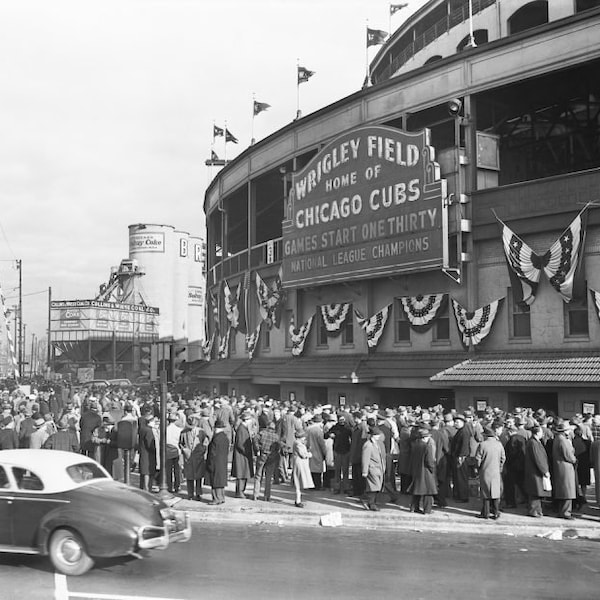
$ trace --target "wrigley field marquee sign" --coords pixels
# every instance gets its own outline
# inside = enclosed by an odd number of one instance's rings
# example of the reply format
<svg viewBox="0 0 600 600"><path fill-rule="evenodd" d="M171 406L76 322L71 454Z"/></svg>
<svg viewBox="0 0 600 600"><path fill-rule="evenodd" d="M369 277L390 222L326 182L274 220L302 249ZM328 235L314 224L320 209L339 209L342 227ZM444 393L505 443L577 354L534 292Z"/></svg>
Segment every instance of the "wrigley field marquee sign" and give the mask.
<svg viewBox="0 0 600 600"><path fill-rule="evenodd" d="M439 165L434 162L434 150L429 146L429 130L407 133L390 127L373 126L356 129L338 138L326 146L300 171L294 174L283 223L283 282L286 287L297 287L337 281L352 280L447 267L448 221L446 203L446 181L440 178Z"/></svg>

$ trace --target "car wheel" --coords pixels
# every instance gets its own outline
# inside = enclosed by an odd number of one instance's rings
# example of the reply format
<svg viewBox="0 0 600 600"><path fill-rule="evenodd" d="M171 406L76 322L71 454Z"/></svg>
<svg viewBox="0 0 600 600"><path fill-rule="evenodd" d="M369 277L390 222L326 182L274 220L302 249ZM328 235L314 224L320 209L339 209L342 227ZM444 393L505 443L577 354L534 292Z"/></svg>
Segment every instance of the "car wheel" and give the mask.
<svg viewBox="0 0 600 600"><path fill-rule="evenodd" d="M66 575L77 576L85 573L92 568L94 561L87 553L82 539L80 535L68 529L58 529L52 535L49 546L49 553L50 559L56 570Z"/></svg>

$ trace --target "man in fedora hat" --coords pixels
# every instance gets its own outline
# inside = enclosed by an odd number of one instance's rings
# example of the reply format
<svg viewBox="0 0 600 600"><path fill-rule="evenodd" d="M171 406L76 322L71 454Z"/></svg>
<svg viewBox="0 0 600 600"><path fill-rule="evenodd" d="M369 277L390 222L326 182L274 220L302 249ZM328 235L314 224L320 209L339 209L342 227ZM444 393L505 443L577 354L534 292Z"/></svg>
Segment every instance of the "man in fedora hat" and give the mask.
<svg viewBox="0 0 600 600"><path fill-rule="evenodd" d="M417 430L411 446L410 471L412 478L408 491L413 495L410 507L411 512L427 514L432 513L433 497L438 493L436 469L435 448L431 440L431 427L427 424L422 424ZM422 509L420 506L422 500Z"/></svg>
<svg viewBox="0 0 600 600"><path fill-rule="evenodd" d="M484 441L479 443L475 457L479 473L480 490L482 499L482 509L478 517L485 519L491 518L498 519L500 515L499 505L502 492L502 471L506 458L504 448L498 438L499 434L502 432L503 426L501 422L495 422L491 427L484 427Z"/></svg>
<svg viewBox="0 0 600 600"><path fill-rule="evenodd" d="M250 429L253 417L250 411L244 411L240 417L240 422L236 430L233 451L233 455L231 476L236 479L236 498L245 498L245 492L247 480L254 477L254 458L252 438Z"/></svg>
<svg viewBox="0 0 600 600"><path fill-rule="evenodd" d="M383 488L386 464L385 449L383 442L383 432L375 425L370 425L367 439L364 444L362 450L362 475L365 480L366 491L365 496L366 500L361 498L361 502L365 508L374 511L380 510L377 504L378 497Z"/></svg>
<svg viewBox="0 0 600 600"><path fill-rule="evenodd" d="M553 480L554 497L558 503L558 517L569 520L573 519L572 512L572 504L577 495L576 483L575 466L577 461L572 443L569 437L570 428L567 422L564 421L557 424L554 429L555 437L552 446Z"/></svg>

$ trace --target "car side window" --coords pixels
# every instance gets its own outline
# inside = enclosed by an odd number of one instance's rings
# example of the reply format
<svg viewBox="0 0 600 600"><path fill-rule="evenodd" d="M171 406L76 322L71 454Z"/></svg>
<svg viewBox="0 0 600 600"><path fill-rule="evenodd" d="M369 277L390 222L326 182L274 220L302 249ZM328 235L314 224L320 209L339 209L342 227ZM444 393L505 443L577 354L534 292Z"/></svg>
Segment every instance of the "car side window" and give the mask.
<svg viewBox="0 0 600 600"><path fill-rule="evenodd" d="M23 490L39 491L44 489L43 483L39 477L29 470L17 467L13 467L13 474L17 483L18 489Z"/></svg>
<svg viewBox="0 0 600 600"><path fill-rule="evenodd" d="M0 466L0 487L1 489L5 489L10 487L10 482L9 482L7 474L4 468L5 467Z"/></svg>

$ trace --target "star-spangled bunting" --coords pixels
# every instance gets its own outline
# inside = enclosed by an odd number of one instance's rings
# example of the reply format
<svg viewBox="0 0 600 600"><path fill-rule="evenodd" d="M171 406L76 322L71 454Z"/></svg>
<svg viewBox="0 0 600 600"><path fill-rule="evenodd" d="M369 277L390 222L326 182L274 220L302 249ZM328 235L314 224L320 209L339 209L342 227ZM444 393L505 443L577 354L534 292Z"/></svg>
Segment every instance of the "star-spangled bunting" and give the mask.
<svg viewBox="0 0 600 600"><path fill-rule="evenodd" d="M254 356L256 350L260 336L261 326L262 328L263 321L259 321L259 322L256 328L252 333L248 333L245 338L246 342L246 347L250 361Z"/></svg>
<svg viewBox="0 0 600 600"><path fill-rule="evenodd" d="M285 296L283 288L281 266L271 286L266 284L258 272L255 273L256 286L256 290L260 313L262 318L266 323L269 330L274 326L279 329L281 313L281 308L284 302Z"/></svg>
<svg viewBox="0 0 600 600"><path fill-rule="evenodd" d="M351 303L341 303L337 304L329 304L320 306L321 315L327 331L328 333L333 334L341 331L341 327L349 312L351 307Z"/></svg>
<svg viewBox="0 0 600 600"><path fill-rule="evenodd" d="M441 293L440 294L424 295L419 295L411 297L404 297L400 298L403 310L412 328L422 333L428 330L433 324L435 320L445 309L447 305L447 294Z"/></svg>
<svg viewBox="0 0 600 600"><path fill-rule="evenodd" d="M577 216L546 253L541 256L537 255L522 239L497 217L498 221L502 227L502 238L505 255L508 266L515 303L531 305L535 300L542 269L549 279L550 283L561 295L565 302L570 302L574 296L581 296L579 271L585 240L585 219L587 215L586 206Z"/></svg>
<svg viewBox="0 0 600 600"><path fill-rule="evenodd" d="M255 116L262 112L267 110L271 106L268 104L263 102L259 102L255 100L253 104L253 112L254 116Z"/></svg>
<svg viewBox="0 0 600 600"><path fill-rule="evenodd" d="M229 348L231 335L232 331L232 327L230 325L220 340L218 352L218 359L227 359L229 356Z"/></svg>
<svg viewBox="0 0 600 600"><path fill-rule="evenodd" d="M599 319L600 319L600 293L590 288L590 293L596 309L596 313Z"/></svg>
<svg viewBox="0 0 600 600"><path fill-rule="evenodd" d="M212 351L214 344L216 333L217 332L213 332L209 339L203 343L202 347L203 353L203 357L205 361L210 362L212 355Z"/></svg>
<svg viewBox="0 0 600 600"><path fill-rule="evenodd" d="M300 356L303 352L306 340L310 331L314 316L313 314L298 330L294 326L294 320L292 316L289 327L289 332L292 345L292 356Z"/></svg>
<svg viewBox="0 0 600 600"><path fill-rule="evenodd" d="M386 31L374 29L367 28L367 47L371 46L376 45L384 44L388 35Z"/></svg>
<svg viewBox="0 0 600 600"><path fill-rule="evenodd" d="M224 280L224 306L227 318L232 328L237 329L239 322L239 312L238 305L240 288L239 284L236 295L233 294L227 281L228 280Z"/></svg>
<svg viewBox="0 0 600 600"><path fill-rule="evenodd" d="M238 302L237 302L239 314L239 322L237 330L241 333L247 333L248 329L248 306L250 282L250 271L246 271L242 279L238 285Z"/></svg>
<svg viewBox="0 0 600 600"><path fill-rule="evenodd" d="M452 303L457 324L461 337L461 342L465 348L478 345L490 332L503 298L501 298L472 312L468 311L459 304L456 300L452 299Z"/></svg>
<svg viewBox="0 0 600 600"><path fill-rule="evenodd" d="M298 65L297 70L297 78L298 84L305 82L306 82L316 73L313 71L309 70L304 67Z"/></svg>
<svg viewBox="0 0 600 600"><path fill-rule="evenodd" d="M368 349L371 349L376 347L380 339L388 319L390 305L388 305L375 314L368 318L364 317L358 310L354 311L357 318L358 325L366 332Z"/></svg>

